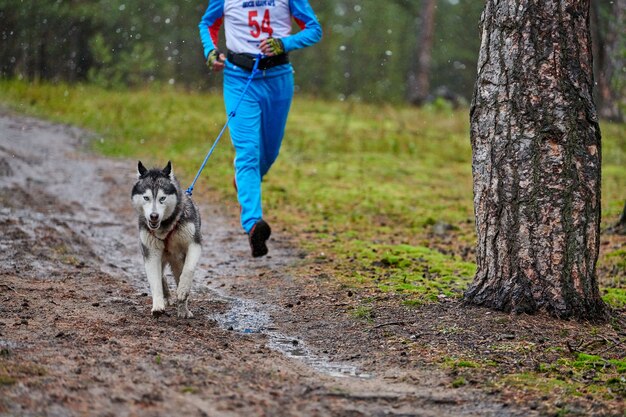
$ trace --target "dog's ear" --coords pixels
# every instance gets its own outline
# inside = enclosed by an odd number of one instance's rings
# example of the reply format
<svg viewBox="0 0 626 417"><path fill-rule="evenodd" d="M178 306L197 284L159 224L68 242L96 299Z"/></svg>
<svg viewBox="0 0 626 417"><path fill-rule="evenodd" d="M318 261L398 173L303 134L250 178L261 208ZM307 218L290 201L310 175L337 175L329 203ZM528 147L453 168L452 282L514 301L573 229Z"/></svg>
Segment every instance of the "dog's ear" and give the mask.
<svg viewBox="0 0 626 417"><path fill-rule="evenodd" d="M138 161L138 177L140 178L148 171L142 163L141 161Z"/></svg>
<svg viewBox="0 0 626 417"><path fill-rule="evenodd" d="M162 171L162 173L166 176L171 178L172 176L172 166L171 161L168 161L168 162L166 166Z"/></svg>

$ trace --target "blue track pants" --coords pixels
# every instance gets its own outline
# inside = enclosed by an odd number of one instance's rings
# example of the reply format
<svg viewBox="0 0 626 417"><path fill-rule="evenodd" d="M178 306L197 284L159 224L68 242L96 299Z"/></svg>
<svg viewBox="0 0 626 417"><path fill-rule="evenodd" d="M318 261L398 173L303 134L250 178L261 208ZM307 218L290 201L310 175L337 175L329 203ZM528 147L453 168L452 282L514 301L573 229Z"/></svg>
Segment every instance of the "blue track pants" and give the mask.
<svg viewBox="0 0 626 417"><path fill-rule="evenodd" d="M293 75L291 71L281 74L265 74L261 70L252 81L234 117L230 120L229 129L231 138L236 154L234 162L235 168L235 178L238 191L238 198L241 209L241 225L247 233L262 216L261 189L261 181L278 156L293 95ZM238 103L248 78L231 75L225 72L224 81L224 97L227 115L231 112Z"/></svg>

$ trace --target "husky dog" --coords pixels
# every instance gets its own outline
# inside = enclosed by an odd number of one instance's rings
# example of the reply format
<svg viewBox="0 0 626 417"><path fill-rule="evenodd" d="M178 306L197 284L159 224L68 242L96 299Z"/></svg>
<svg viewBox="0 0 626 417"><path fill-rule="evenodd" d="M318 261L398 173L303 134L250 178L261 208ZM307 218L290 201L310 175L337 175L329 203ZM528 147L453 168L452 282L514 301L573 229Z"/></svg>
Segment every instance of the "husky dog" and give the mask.
<svg viewBox="0 0 626 417"><path fill-rule="evenodd" d="M182 191L179 183L173 174L170 160L164 169L146 169L140 160L138 161L138 179L131 192L132 203L138 214L140 241L147 278L149 282L153 300L152 315L157 316L164 312L166 304L173 304L164 274L165 267L169 263L177 286L177 309L178 317L185 318L193 317L187 306L188 299L196 266L201 254L200 218L198 209L190 197Z"/></svg>

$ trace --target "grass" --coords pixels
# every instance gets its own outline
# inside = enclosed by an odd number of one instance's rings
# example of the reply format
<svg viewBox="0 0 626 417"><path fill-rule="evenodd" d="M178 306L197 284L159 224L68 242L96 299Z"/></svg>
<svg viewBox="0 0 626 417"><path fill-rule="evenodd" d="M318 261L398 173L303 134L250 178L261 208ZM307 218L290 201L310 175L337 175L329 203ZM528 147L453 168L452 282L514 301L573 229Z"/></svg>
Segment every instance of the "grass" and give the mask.
<svg viewBox="0 0 626 417"><path fill-rule="evenodd" d="M612 306L616 308L622 308L626 307L626 289L620 288L602 288L602 297L605 302Z"/></svg>
<svg viewBox="0 0 626 417"><path fill-rule="evenodd" d="M371 321L373 317L372 312L372 308L367 306L358 306L352 310L351 314L354 318L362 320Z"/></svg>
<svg viewBox="0 0 626 417"><path fill-rule="evenodd" d="M466 359L459 359L451 357L445 357L441 359L441 360L445 366L451 369L466 368L480 368L482 365L478 362Z"/></svg>
<svg viewBox="0 0 626 417"><path fill-rule="evenodd" d="M6 386L15 384L20 381L30 378L37 377L41 377L47 375L47 372L45 368L39 365L32 363L17 363L9 359L3 358L0 361L0 386Z"/></svg>
<svg viewBox="0 0 626 417"><path fill-rule="evenodd" d="M621 398L626 397L626 359L605 359L599 356L582 353L579 353L571 357L563 356L551 364L539 364L535 372L526 372L518 374L513 374L506 376L505 381L512 386L521 386L526 389L530 388L542 393L550 393L556 390L570 396L578 397L590 394L601 396L608 399Z"/></svg>
<svg viewBox="0 0 626 417"><path fill-rule="evenodd" d="M368 282L373 281L381 291L386 292L402 293L406 295L405 304L410 305L419 305L425 302L447 297L461 297L463 291L472 278L475 272L475 264L464 261L454 256L445 255L438 251L424 246L415 246L403 244L374 244L360 240L352 240L341 245L338 255L341 260L340 265L349 266L349 270L344 271L344 275L352 275L356 281Z"/></svg>
<svg viewBox="0 0 626 417"><path fill-rule="evenodd" d="M451 386L454 388L458 388L463 386L467 384L467 382L465 378L461 376L462 377L458 377L452 381Z"/></svg>
<svg viewBox="0 0 626 417"><path fill-rule="evenodd" d="M399 294L407 305L418 305L445 297L460 297L476 271L466 250L474 245L471 161L467 110L399 107L322 101L297 96L294 101L281 156L266 179L263 190L265 215L271 223L283 226L317 259L322 258L333 262L333 275L352 286L375 286L379 291ZM188 185L225 120L221 96L167 89L120 92L104 90L86 85L72 86L0 81L0 93L5 104L19 111L82 127L95 133L95 149L107 156L140 159L147 165L163 166L169 158L184 188ZM615 222L622 209L626 182L626 125L603 124L603 229ZM197 184L195 196L199 201L227 201L233 217L237 215L236 199L232 187L232 147L226 134ZM606 280L605 300L617 307L624 306L625 252L621 249L601 255L599 267L610 271ZM136 168L129 165L129 175Z"/></svg>

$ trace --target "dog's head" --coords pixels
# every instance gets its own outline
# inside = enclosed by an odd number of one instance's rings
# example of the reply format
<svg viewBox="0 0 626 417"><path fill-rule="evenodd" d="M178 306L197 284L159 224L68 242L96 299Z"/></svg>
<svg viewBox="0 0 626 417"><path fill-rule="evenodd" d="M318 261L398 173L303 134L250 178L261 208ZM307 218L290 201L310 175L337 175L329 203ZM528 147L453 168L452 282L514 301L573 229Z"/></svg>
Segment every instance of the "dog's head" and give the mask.
<svg viewBox="0 0 626 417"><path fill-rule="evenodd" d="M181 197L180 187L172 171L172 166L169 160L166 167L162 169L155 168L147 170L140 160L138 163L138 179L131 192L132 204L150 230L156 230L160 227L161 222L171 217L174 212Z"/></svg>

